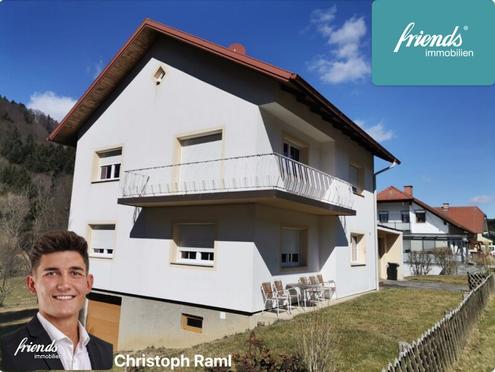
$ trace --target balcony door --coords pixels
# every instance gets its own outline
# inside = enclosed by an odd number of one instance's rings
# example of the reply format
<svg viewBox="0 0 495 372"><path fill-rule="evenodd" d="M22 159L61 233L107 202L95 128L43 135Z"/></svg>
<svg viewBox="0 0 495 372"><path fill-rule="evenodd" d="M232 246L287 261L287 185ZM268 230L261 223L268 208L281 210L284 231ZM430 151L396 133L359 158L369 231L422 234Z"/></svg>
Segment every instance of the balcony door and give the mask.
<svg viewBox="0 0 495 372"><path fill-rule="evenodd" d="M293 143L292 141L284 140L283 147L283 155L286 157L282 160L281 169L282 178L286 190L298 193L304 192L306 188L306 182L308 178L307 169L302 163L306 163L303 159L308 150L301 145Z"/></svg>
<svg viewBox="0 0 495 372"><path fill-rule="evenodd" d="M216 161L222 158L222 132L192 137L179 140L181 148L180 175L178 189L182 192L200 192L208 190L219 190L222 186L221 177L222 161Z"/></svg>

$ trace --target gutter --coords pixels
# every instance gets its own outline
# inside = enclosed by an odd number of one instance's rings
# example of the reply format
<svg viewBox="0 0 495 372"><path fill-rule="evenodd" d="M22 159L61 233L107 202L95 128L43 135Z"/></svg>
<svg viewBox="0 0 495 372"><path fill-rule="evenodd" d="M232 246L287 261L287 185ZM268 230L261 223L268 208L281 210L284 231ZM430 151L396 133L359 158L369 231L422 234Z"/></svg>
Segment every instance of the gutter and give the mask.
<svg viewBox="0 0 495 372"><path fill-rule="evenodd" d="M379 291L379 274L378 276L380 262L379 259L378 235L378 229L377 231L378 226L377 215L377 200L376 179L377 175L378 175L392 169L397 165L400 164L394 160L390 165L378 171L373 174L373 184L374 192L373 209L374 217L373 215L375 239L376 255L375 274L376 290Z"/></svg>

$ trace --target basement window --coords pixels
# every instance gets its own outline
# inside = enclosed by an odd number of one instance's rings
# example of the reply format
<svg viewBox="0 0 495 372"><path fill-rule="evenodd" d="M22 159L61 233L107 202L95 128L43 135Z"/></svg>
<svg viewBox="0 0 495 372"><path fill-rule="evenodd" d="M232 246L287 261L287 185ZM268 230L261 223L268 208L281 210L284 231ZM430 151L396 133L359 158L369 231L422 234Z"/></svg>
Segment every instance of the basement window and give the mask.
<svg viewBox="0 0 495 372"><path fill-rule="evenodd" d="M203 317L196 316L187 314L181 314L181 325L182 329L197 333L202 333L203 327Z"/></svg>

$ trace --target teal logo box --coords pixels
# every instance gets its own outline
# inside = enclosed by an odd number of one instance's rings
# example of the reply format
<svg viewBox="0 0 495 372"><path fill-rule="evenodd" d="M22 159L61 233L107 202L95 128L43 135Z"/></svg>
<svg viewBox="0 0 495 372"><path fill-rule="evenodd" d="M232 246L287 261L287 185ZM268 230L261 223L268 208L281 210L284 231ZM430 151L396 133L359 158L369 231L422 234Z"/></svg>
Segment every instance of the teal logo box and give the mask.
<svg viewBox="0 0 495 372"><path fill-rule="evenodd" d="M375 0L372 5L372 80L375 85L491 85L495 83L495 0Z"/></svg>

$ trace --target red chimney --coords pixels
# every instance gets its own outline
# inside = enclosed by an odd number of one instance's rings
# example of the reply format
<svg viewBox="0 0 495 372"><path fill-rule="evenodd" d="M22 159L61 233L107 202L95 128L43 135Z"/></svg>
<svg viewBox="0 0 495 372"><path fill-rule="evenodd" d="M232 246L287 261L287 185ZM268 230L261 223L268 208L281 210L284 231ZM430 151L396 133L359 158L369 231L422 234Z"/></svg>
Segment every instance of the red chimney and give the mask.
<svg viewBox="0 0 495 372"><path fill-rule="evenodd" d="M234 43L230 45L229 44L228 49L229 49L237 53L241 54L246 55L246 49L242 44L238 43Z"/></svg>
<svg viewBox="0 0 495 372"><path fill-rule="evenodd" d="M413 186L411 185L407 185L405 186L404 186L403 190L404 190L403 192L409 196L413 197Z"/></svg>

